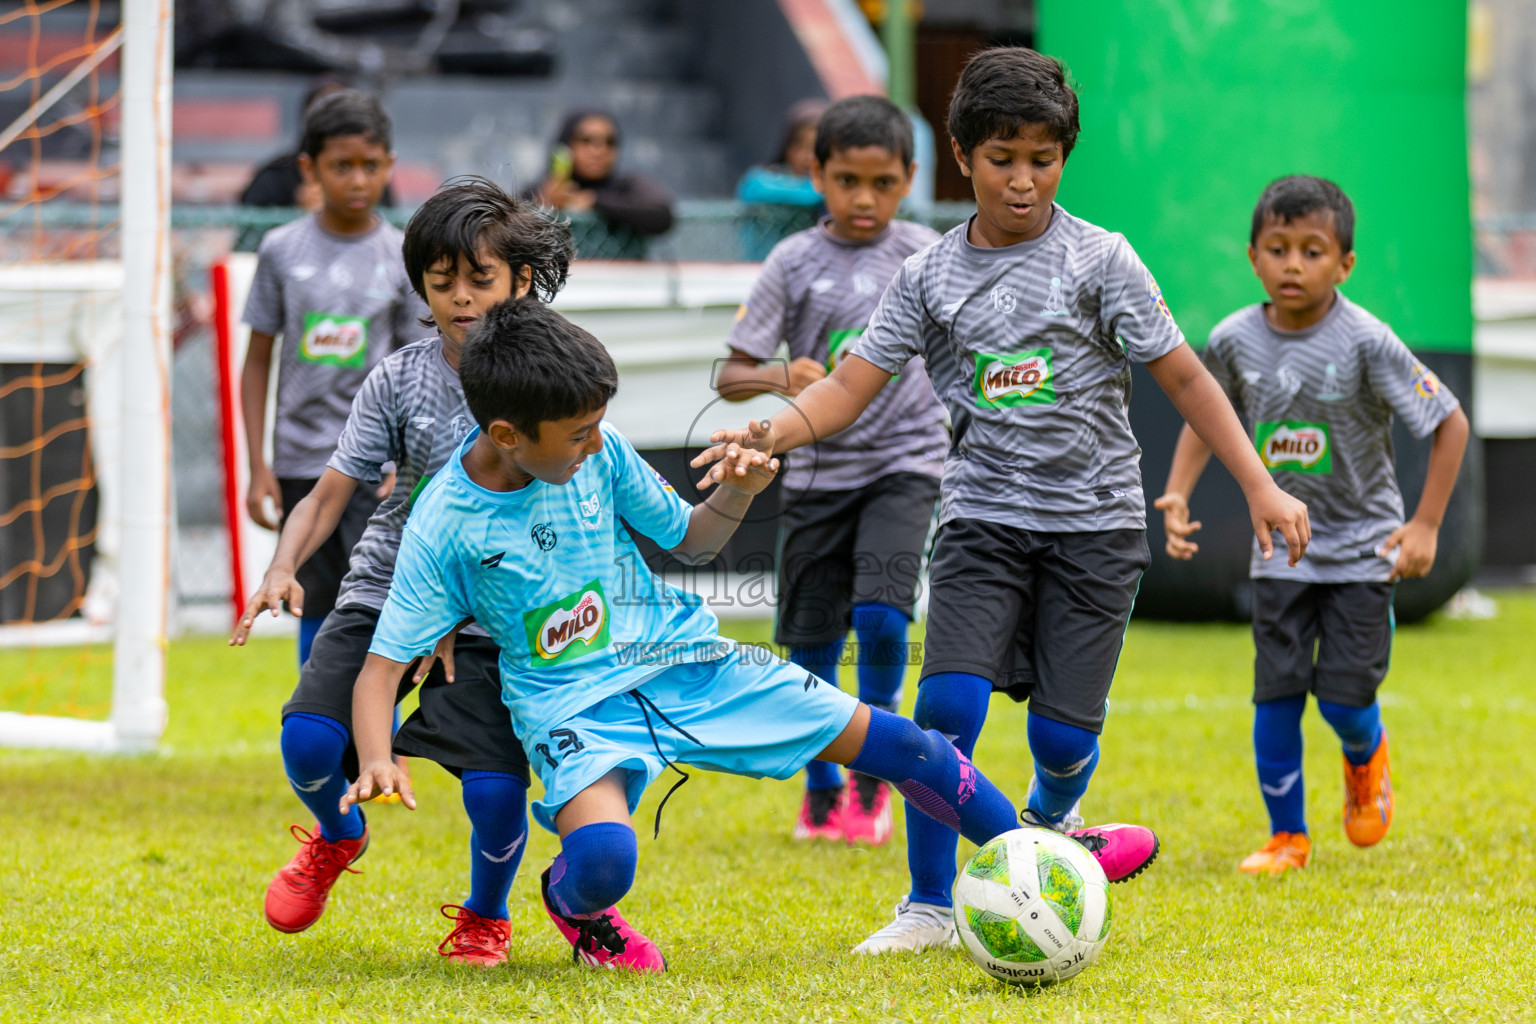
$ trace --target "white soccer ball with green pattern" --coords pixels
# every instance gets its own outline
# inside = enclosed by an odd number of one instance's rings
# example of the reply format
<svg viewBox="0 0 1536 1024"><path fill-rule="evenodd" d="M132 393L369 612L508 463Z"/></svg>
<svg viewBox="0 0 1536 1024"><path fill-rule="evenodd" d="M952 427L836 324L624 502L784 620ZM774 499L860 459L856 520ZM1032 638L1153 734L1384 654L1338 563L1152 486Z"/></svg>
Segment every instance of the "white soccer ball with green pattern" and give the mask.
<svg viewBox="0 0 1536 1024"><path fill-rule="evenodd" d="M1092 965L1103 946L1111 924L1107 878L1095 859L1079 843L1050 829L1022 828L1002 834L980 848L958 875L953 889L955 923L964 948L984 971L1005 981L1022 984L1045 984L1066 980Z"/></svg>

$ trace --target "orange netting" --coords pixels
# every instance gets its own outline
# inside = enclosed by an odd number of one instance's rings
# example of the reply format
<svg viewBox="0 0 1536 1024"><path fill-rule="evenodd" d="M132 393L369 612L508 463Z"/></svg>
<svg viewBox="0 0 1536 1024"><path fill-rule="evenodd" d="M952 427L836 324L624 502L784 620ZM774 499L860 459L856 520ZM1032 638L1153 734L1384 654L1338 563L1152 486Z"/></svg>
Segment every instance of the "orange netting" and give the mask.
<svg viewBox="0 0 1536 1024"><path fill-rule="evenodd" d="M47 261L104 259L117 256L116 209L117 190L118 68L115 24L104 24L101 0L27 0L0 15L0 141L9 138L0 149L0 263L11 265ZM91 451L91 424L85 394L86 363L82 354L28 355L25 343L7 353L0 337L0 623L33 623L77 615L85 598L97 528L96 470ZM61 340L74 330L81 310L11 291L3 330L10 336ZM50 97L51 90L83 68L89 68L67 92Z"/></svg>

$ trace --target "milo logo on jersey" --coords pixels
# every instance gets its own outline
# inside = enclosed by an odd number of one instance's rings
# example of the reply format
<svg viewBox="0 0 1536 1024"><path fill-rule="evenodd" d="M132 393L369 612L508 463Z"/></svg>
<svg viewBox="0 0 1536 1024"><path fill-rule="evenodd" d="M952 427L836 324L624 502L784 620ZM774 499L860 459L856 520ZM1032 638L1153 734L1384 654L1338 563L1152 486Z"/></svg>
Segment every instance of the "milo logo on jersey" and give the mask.
<svg viewBox="0 0 1536 1024"><path fill-rule="evenodd" d="M593 579L576 592L547 605L523 614L532 668L547 668L583 656L605 647L610 643L609 609L600 580Z"/></svg>
<svg viewBox="0 0 1536 1024"><path fill-rule="evenodd" d="M1318 474L1330 474L1332 467L1330 438L1327 424L1285 421L1281 422L1258 422L1255 431L1255 443L1262 462L1270 471L1279 471Z"/></svg>
<svg viewBox="0 0 1536 1024"><path fill-rule="evenodd" d="M832 372L846 357L852 345L864 332L863 328L835 330L828 332L828 355L825 365L828 372Z"/></svg>
<svg viewBox="0 0 1536 1024"><path fill-rule="evenodd" d="M982 408L1004 408L1055 403L1056 395L1052 366L1052 350L1048 347L1013 355L976 354L974 383L977 405Z"/></svg>
<svg viewBox="0 0 1536 1024"><path fill-rule="evenodd" d="M363 368L366 364L367 322L364 318L324 313L308 313L305 317L304 331L298 349L298 359L309 363L351 368Z"/></svg>

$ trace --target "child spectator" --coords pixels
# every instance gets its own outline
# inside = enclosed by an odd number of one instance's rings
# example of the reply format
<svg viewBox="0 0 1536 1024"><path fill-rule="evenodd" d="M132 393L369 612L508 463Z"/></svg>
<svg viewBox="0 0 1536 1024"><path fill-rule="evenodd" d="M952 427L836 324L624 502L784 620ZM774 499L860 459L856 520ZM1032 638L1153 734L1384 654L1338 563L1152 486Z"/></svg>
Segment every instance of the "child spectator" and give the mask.
<svg viewBox="0 0 1536 1024"><path fill-rule="evenodd" d="M826 101L808 98L792 105L785 116L783 136L772 160L767 165L750 167L737 184L736 198L749 207L743 214L742 233L743 257L751 261L762 260L775 244L793 232L810 227L825 209L822 197L812 180L815 139L819 120L827 108Z"/></svg>
<svg viewBox="0 0 1536 1024"><path fill-rule="evenodd" d="M258 266L243 317L252 330L240 385L249 461L248 512L258 524L275 530L322 475L357 391L373 366L418 331L416 318L426 310L412 290L401 260L401 233L375 213L393 167L390 121L374 96L355 90L341 90L322 97L308 111L299 166L320 185L322 204L316 212L268 233L260 245ZM306 595L298 648L301 665L325 615L332 607L352 549L374 509L392 485L388 475L380 486L363 488L354 495L335 531L297 571ZM271 466L264 454L269 373L275 339L281 338Z"/></svg>
<svg viewBox="0 0 1536 1024"><path fill-rule="evenodd" d="M578 254L590 258L643 259L646 238L667 232L673 224L672 197L666 188L643 174L618 171L621 140L616 120L603 110L585 109L570 113L563 122L551 151L549 173L539 186L525 190L522 196L558 210L594 213L605 230L578 240Z"/></svg>
<svg viewBox="0 0 1536 1024"><path fill-rule="evenodd" d="M907 626L913 615L918 576L933 519L948 436L943 413L918 357L913 357L852 427L795 453L784 472L775 641L790 648L792 661L834 685L849 628L857 633L858 698L874 707L897 711L907 662ZM884 289L906 258L938 240L936 231L893 218L913 179L913 137L909 118L885 98L859 95L827 107L814 136L812 177L831 214L819 224L776 245L727 340L732 357L723 364L715 386L724 398L738 401L770 390L793 396L832 370L857 342ZM805 796L793 837L884 844L893 829L889 788L877 779L851 773L845 793L836 765L815 761L807 766ZM767 365L782 343L788 346L789 364Z"/></svg>
<svg viewBox="0 0 1536 1024"><path fill-rule="evenodd" d="M707 478L730 478L733 448L761 453L793 449L848 428L913 357L922 354L936 392L952 414L953 438L943 477L940 525L934 544L923 672L915 712L916 724L951 738L965 755L973 751L994 689L1029 703L1028 737L1035 770L1022 820L1072 835L1096 857L1111 882L1133 878L1156 858L1159 842L1150 829L1133 824L1083 828L1078 806L1098 761L1106 703L1139 580L1149 561L1137 444L1127 418L1131 359L1139 360L1242 484L1266 555L1272 528L1285 531L1293 561L1305 549L1306 507L1279 490L1257 458L1228 400L1184 340L1151 276L1125 239L1071 215L1053 201L1079 130L1077 100L1060 62L1025 48L1003 47L981 52L963 69L947 120L955 158L976 191L977 214L904 263L851 354L829 376L805 389L791 408L743 431L720 431L695 466L720 459ZM895 920L855 948L859 952L913 951L958 943L950 904L957 843L914 812L908 799L907 825L912 891L897 905Z"/></svg>
<svg viewBox="0 0 1536 1024"><path fill-rule="evenodd" d="M1287 491L1308 502L1314 536L1303 561L1251 559L1255 658L1253 738L1259 785L1270 816L1272 838L1238 865L1244 873L1276 875L1308 865L1311 846L1305 815L1301 721L1309 693L1341 741L1344 779L1343 826L1355 846L1372 846L1385 836L1394 813L1387 744L1376 694L1388 670L1393 630L1393 583L1425 575L1434 563L1439 528L1458 473L1470 426L1456 399L1384 323L1337 292L1355 266L1353 204L1336 184L1316 177L1292 176L1275 181L1263 193L1253 213L1248 257L1270 301L1241 308L1212 329L1204 363L1251 424L1260 459ZM1209 458L1209 450L1187 425L1180 434L1164 495L1155 503L1164 513L1169 555L1189 560L1197 551L1187 502ZM1434 434L1426 481L1415 515L1406 522L1394 465L1391 426L1394 412L1418 439Z"/></svg>

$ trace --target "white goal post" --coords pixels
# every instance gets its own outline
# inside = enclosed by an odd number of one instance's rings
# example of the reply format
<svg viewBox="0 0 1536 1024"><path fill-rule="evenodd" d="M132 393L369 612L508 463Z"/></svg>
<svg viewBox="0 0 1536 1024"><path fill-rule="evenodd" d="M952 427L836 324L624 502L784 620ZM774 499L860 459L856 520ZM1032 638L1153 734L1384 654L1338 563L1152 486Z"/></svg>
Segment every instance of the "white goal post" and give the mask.
<svg viewBox="0 0 1536 1024"><path fill-rule="evenodd" d="M164 690L168 613L171 508L170 391L171 256L169 226L173 0L126 0L122 5L120 195L120 262L68 261L0 267L0 362L85 362L87 403L99 497L97 550L83 620L3 628L0 642L9 645L71 644L113 640L112 706L106 722L0 711L0 746L65 748L105 753L148 751L158 744L168 718ZM13 329L19 324L34 324L32 331ZM42 102L27 113L42 114Z"/></svg>

